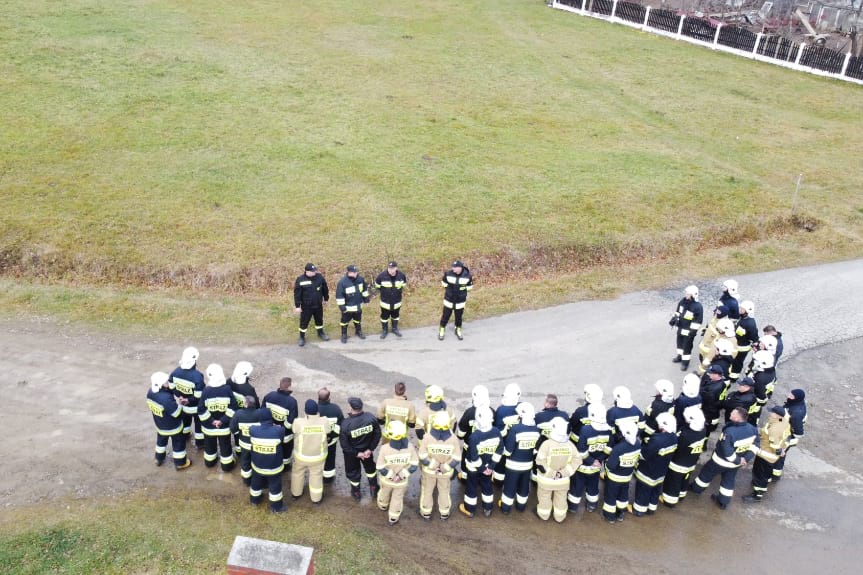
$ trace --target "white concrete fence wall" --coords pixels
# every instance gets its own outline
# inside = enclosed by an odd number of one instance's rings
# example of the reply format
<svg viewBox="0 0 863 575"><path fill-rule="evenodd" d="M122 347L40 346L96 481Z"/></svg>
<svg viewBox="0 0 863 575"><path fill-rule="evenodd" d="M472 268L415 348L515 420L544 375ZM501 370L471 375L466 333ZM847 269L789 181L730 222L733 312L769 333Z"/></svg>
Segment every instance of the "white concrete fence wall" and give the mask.
<svg viewBox="0 0 863 575"><path fill-rule="evenodd" d="M719 43L720 32L723 27L721 23L717 26L712 42L707 42L688 36L683 33L686 16L680 14L680 21L676 32L665 31L648 25L652 8L646 7L643 22L637 23L622 19L617 16L618 0L610 0L612 4L611 15L604 15L590 11L586 8L592 5L592 0L583 0L581 9L564 4L557 0L553 0L549 3L550 7L579 15L598 19L622 25L674 39L679 40L763 62L781 66L795 70L863 85L863 80L851 77L846 75L852 55L849 51L845 54L841 72L836 74L801 64L801 59L807 46L804 42L799 44L796 56L793 61L782 60L758 54L759 46L764 35L758 33L753 50L749 52L725 45Z"/></svg>

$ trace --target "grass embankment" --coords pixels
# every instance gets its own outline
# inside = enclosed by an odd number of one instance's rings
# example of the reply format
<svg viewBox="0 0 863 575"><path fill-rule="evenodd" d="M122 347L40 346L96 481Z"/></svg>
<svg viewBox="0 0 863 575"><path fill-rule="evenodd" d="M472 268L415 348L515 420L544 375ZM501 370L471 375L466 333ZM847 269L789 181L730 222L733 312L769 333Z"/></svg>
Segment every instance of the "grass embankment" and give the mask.
<svg viewBox="0 0 863 575"><path fill-rule="evenodd" d="M314 547L316 568L319 573L344 574L394 573L392 553L373 530L357 525L323 508L310 509L294 506L283 515L275 516L263 509L240 504L231 497L223 498L205 493L170 493L155 498L139 495L112 502L74 501L67 504L4 510L0 528L0 564L8 575L75 574L208 574L223 573L230 548L236 534ZM401 572L413 572L409 558L399 557Z"/></svg>
<svg viewBox="0 0 863 575"><path fill-rule="evenodd" d="M292 281L306 261L316 261L334 284L346 263L357 262L370 280L389 258L397 258L416 286L405 324L431 324L439 306L438 275L455 256L466 259L484 289L476 291L471 313L485 315L699 277L861 255L863 170L855 168L863 140L859 110L859 87L796 73L547 9L538 0L435 0L419 3L275 2L40 0L10 1L0 31L0 195L0 268L4 310L46 313L114 325L272 340L284 327ZM800 171L806 173L796 219L790 217L792 183Z"/></svg>

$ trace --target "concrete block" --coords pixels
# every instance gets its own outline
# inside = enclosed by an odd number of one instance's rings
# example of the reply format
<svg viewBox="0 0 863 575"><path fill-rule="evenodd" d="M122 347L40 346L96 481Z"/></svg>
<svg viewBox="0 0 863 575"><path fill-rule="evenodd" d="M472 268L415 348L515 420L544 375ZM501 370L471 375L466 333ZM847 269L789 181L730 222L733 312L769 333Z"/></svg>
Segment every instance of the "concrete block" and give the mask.
<svg viewBox="0 0 863 575"><path fill-rule="evenodd" d="M227 563L227 574L232 575L314 575L313 548L240 536L236 536Z"/></svg>

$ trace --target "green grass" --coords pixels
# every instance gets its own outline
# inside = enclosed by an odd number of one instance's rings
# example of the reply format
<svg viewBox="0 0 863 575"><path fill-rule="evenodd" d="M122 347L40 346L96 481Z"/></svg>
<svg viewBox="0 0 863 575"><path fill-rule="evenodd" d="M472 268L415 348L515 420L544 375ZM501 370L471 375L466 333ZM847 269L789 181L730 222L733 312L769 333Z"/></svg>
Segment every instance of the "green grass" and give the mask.
<svg viewBox="0 0 863 575"><path fill-rule="evenodd" d="M168 303L127 311L128 302L190 300L205 322L219 311L203 309L224 297L265 317L281 317L286 294L304 262L313 260L334 279L348 262L357 262L370 277L388 258L397 258L413 280L432 283L452 257L464 257L486 285L511 288L542 276L552 300L493 297L483 314L648 283L613 278L669 258L689 258L696 265L677 274L703 275L707 249L717 244L757 255L765 244L786 243L784 265L862 254L863 171L854 168L863 142L858 86L818 78L547 9L539 0L431 0L415 3L158 0L4 1L0 32L0 273L16 280L6 302L40 291L15 309L58 309L57 295L118 317L121 323L175 321ZM819 229L807 235L788 219L794 183L799 172L805 173L798 210ZM571 280L586 270L610 284L584 288ZM723 255L733 271L748 269L747 256ZM418 296L431 309L439 294L426 287Z"/></svg>
<svg viewBox="0 0 863 575"><path fill-rule="evenodd" d="M155 497L138 495L111 502L73 502L69 505L14 509L0 516L0 564L9 575L74 574L222 574L235 535L283 541L314 547L317 573L339 574L394 573L391 551L374 531L325 510L294 507L282 516L274 516L264 509L241 505L235 498L196 493L173 493ZM408 568L406 558L400 558L402 568Z"/></svg>

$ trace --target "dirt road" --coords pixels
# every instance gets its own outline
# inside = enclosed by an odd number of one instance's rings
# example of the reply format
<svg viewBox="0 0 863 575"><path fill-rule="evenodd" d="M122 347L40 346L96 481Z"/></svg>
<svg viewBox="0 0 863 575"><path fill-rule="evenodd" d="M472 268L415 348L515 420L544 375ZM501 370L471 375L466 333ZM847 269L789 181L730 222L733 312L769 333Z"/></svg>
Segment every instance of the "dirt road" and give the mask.
<svg viewBox="0 0 863 575"><path fill-rule="evenodd" d="M739 277L742 296L755 300L758 324L772 323L785 333L786 350L777 395L797 386L807 390L811 417L803 447L790 455L786 477L760 506L747 507L737 499L727 513L716 511L706 497L685 502L680 509L610 527L595 515L571 516L563 526L545 525L533 516L452 519L446 529L431 529L409 512L397 533L381 528L382 536L417 549L422 541L449 547L458 539L452 564L478 549L477 572L503 567L515 572L564 573L576 568L658 573L704 572L703 561L765 573L807 572L815 568L857 574L856 547L863 530L856 520L863 511L863 474L854 422L863 410L861 355L863 351L863 262L858 261ZM306 346L224 347L201 345L202 363L219 362L229 371L237 360L254 363L253 382L261 393L271 390L281 375L294 376L297 397L302 400L327 384L337 401L358 393L372 406L389 394L393 381L406 380L413 398L421 398L423 384L441 383L458 411L466 405L472 384L486 383L495 398L510 381L521 383L525 398L539 405L545 392L557 392L564 410L574 408L584 383L597 382L609 393L616 384L630 385L639 404L647 404L653 380L666 376L678 384L682 375L671 362L674 335L665 323L682 289L631 294L610 302L587 302L473 322L468 318L463 343L451 336L438 343L435 328L408 331L404 337ZM151 371L172 369L184 344L200 342L144 341L81 331L78 327L32 318L0 322L0 387L4 400L4 459L7 472L0 476L0 507L20 506L65 496L105 497L147 487L198 486L207 481L214 491L236 493L238 506L245 497L235 475L206 471L195 453L196 465L188 475L152 467L152 423L143 401ZM371 507L350 519L384 526L385 518ZM326 505L352 509L354 504L344 497L332 497ZM708 308L718 293L702 285L702 300ZM738 495L746 492L748 472L738 480ZM345 494L341 475L334 494Z"/></svg>

